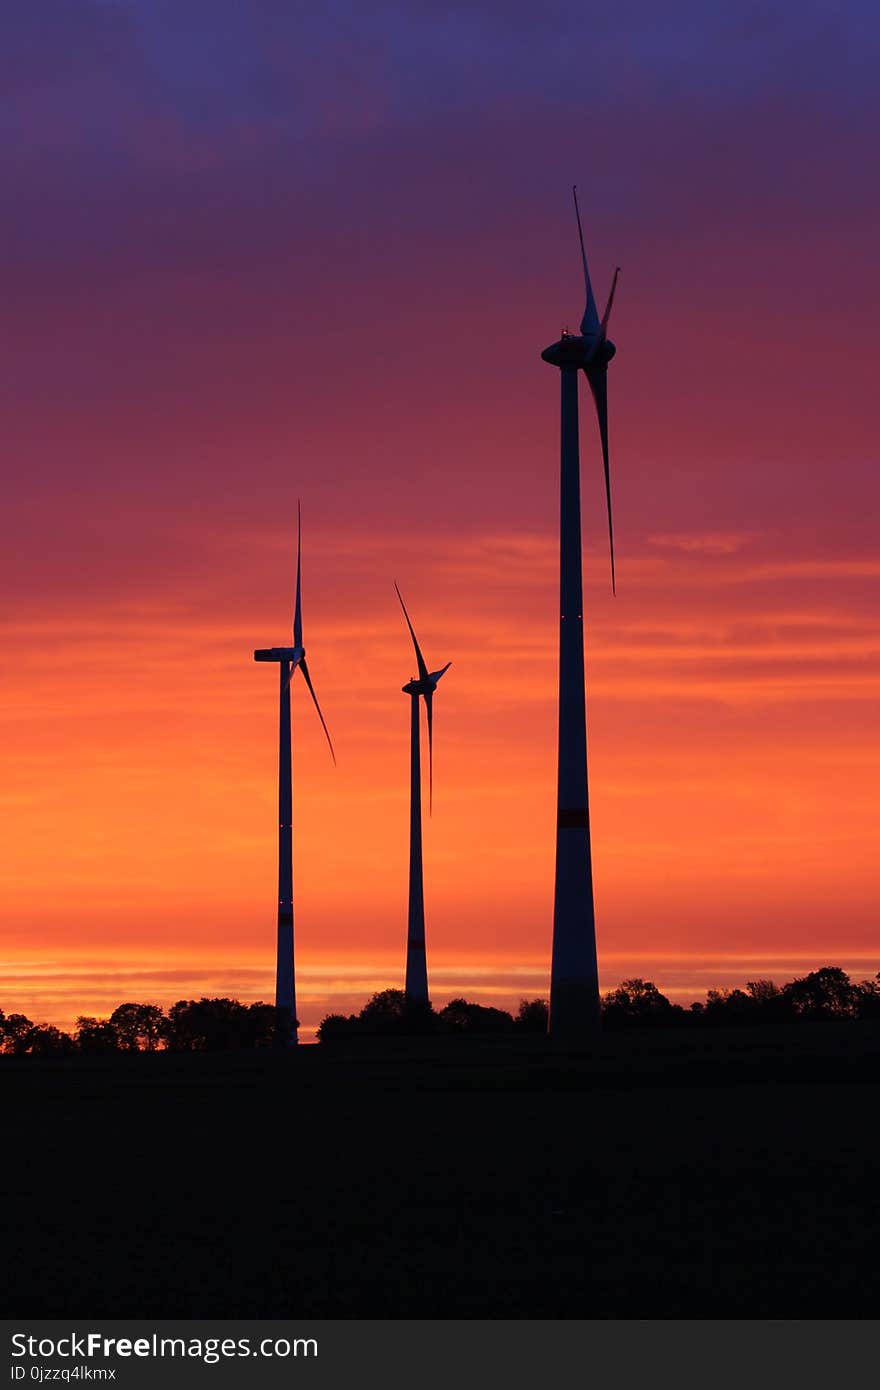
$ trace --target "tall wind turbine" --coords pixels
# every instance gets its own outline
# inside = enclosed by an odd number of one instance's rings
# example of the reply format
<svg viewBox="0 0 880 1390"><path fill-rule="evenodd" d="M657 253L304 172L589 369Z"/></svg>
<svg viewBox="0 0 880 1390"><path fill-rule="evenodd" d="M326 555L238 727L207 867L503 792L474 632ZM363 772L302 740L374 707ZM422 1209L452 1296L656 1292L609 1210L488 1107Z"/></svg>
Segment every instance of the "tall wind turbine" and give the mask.
<svg viewBox="0 0 880 1390"><path fill-rule="evenodd" d="M405 995L407 1003L426 1007L429 1002L426 959L422 848L421 777L419 696L425 700L428 737L429 763L429 806L432 810L433 784L433 696L439 681L452 662L433 672L428 671L399 588L394 584L413 643L419 676L410 680L401 690L411 698L411 779L409 892Z"/></svg>
<svg viewBox="0 0 880 1390"><path fill-rule="evenodd" d="M586 304L578 335L564 331L560 340L542 352L542 359L561 370L560 653L559 662L558 790L554 911L549 1030L554 1037L591 1034L599 1025L599 998L588 801L583 625L578 397L579 372L585 372L597 413L603 461L611 557L612 591L615 583L608 440L607 367L616 350L606 334L620 268L615 271L605 311L600 321L589 275L575 188L574 197L586 295Z"/></svg>
<svg viewBox="0 0 880 1390"><path fill-rule="evenodd" d="M317 711L335 764L336 760L330 735L314 690L306 661L302 632L301 591L301 510L298 502L296 589L292 646L254 650L254 661L279 663L280 677L278 913L277 924L276 1007L282 1013L282 1027L289 1020L289 1043L297 1043L293 916L292 795L290 684L295 670L300 669Z"/></svg>

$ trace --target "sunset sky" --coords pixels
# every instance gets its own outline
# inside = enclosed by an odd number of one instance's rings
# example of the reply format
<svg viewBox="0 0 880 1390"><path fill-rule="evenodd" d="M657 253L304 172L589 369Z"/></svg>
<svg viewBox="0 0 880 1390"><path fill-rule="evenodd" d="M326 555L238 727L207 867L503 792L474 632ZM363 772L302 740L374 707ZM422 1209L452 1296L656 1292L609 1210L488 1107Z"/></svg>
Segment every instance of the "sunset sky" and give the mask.
<svg viewBox="0 0 880 1390"><path fill-rule="evenodd" d="M584 308L569 185L577 181L598 300L620 264L609 383L618 594L611 598L597 430L581 396L590 779L600 970L603 988L638 973L684 1002L715 986L841 964L859 979L879 969L877 820L880 635L877 450L879 12L868 4L522 3L289 4L289 0L16 0L5 6L0 54L6 209L2 220L4 436L0 1007L63 1025L131 998L164 1003L212 992L268 1000L274 988L278 673L252 661L253 648L290 641L297 497L303 498L303 619L311 673L339 754L336 770L299 677L293 703L296 935L300 1015L306 1027L402 979L406 916L409 701L400 693L414 662L392 583L399 581L430 667L453 661L436 699L434 817L424 831L428 962L435 1004L459 994L509 1007L548 988L554 842L558 548L558 374L539 355Z"/></svg>

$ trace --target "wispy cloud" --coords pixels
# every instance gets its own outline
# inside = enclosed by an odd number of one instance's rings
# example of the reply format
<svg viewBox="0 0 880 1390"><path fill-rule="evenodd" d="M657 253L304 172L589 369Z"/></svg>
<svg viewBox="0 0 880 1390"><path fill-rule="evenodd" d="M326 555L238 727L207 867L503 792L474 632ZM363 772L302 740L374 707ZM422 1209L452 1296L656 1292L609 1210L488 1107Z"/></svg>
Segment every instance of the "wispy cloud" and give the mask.
<svg viewBox="0 0 880 1390"><path fill-rule="evenodd" d="M649 543L656 546L678 550L687 553L721 556L731 555L737 553L750 544L756 537L758 533L749 531L708 531L700 532L660 533L648 537Z"/></svg>
<svg viewBox="0 0 880 1390"><path fill-rule="evenodd" d="M880 558L856 558L850 559L795 559L764 563L750 566L743 571L741 578L751 580L843 579L880 578Z"/></svg>

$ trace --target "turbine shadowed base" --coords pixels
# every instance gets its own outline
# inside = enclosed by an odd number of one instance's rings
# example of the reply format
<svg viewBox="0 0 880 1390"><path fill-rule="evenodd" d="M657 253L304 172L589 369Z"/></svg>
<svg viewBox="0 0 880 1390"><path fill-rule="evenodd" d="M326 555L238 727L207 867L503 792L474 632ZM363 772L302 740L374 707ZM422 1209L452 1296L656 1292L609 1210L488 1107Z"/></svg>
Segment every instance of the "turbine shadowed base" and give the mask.
<svg viewBox="0 0 880 1390"><path fill-rule="evenodd" d="M408 1006L426 1007L429 1001L426 956L424 899L422 857L421 783L419 709L420 682L412 681L409 686L417 687L408 691L411 697L411 762L409 890L405 987L405 997Z"/></svg>
<svg viewBox="0 0 880 1390"><path fill-rule="evenodd" d="M551 991L549 1031L553 1039L590 1039L600 1036L600 1012L598 992L595 979L587 978L556 981Z"/></svg>
<svg viewBox="0 0 880 1390"><path fill-rule="evenodd" d="M556 851L549 1031L553 1037L589 1037L598 1025L598 978L591 862L587 762L580 503L580 471L578 437L578 366L572 361L561 369L559 705Z"/></svg>

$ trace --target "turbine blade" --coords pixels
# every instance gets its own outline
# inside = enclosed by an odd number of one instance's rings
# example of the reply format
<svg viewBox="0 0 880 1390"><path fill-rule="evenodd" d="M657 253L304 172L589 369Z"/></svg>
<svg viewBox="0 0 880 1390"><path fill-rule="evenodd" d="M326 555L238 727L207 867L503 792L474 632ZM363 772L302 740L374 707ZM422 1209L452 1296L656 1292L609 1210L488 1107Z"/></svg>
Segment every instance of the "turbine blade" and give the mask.
<svg viewBox="0 0 880 1390"><path fill-rule="evenodd" d="M429 816L432 815L433 797L433 712L432 708L433 696L433 690L424 694L426 708L429 756Z"/></svg>
<svg viewBox="0 0 880 1390"><path fill-rule="evenodd" d="M425 662L423 657L411 622L399 588L395 581L395 587L409 630L412 640L414 646L420 680L428 680L429 676Z"/></svg>
<svg viewBox="0 0 880 1390"><path fill-rule="evenodd" d="M312 684L305 658L304 656L298 663L317 711L327 739L334 765L336 765L336 757L331 738Z"/></svg>
<svg viewBox="0 0 880 1390"><path fill-rule="evenodd" d="M618 278L621 268L616 266L605 311L601 321L600 330L602 339L606 338L607 329L615 293Z"/></svg>
<svg viewBox="0 0 880 1390"><path fill-rule="evenodd" d="M607 381L607 371L604 365L600 368L591 371L585 370L595 403L599 426L603 459L608 520L612 584L612 592L616 593L611 493L608 436Z"/></svg>
<svg viewBox="0 0 880 1390"><path fill-rule="evenodd" d="M429 673L429 680L435 685L448 669L452 663L448 662L444 667L436 671Z"/></svg>
<svg viewBox="0 0 880 1390"><path fill-rule="evenodd" d="M295 647L302 647L301 585L301 507L298 499L297 563L295 608L293 634Z"/></svg>
<svg viewBox="0 0 880 1390"><path fill-rule="evenodd" d="M285 662L286 670L286 675L284 679L284 687L288 688L292 680L296 664L291 662Z"/></svg>
<svg viewBox="0 0 880 1390"><path fill-rule="evenodd" d="M581 221L575 184L573 191L585 285L586 303L583 317L580 325L582 337L597 337L600 332L600 326L596 304L590 279L586 255Z"/></svg>

